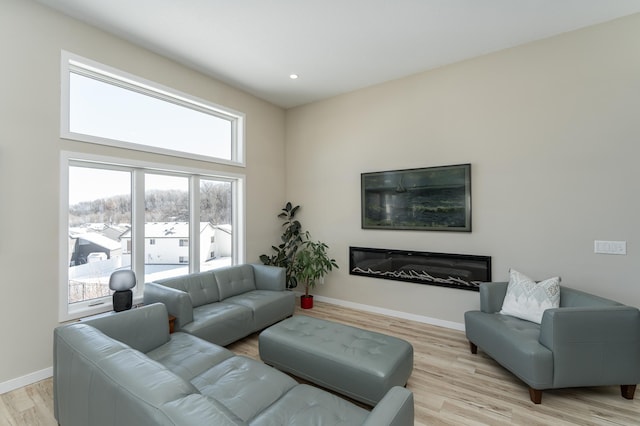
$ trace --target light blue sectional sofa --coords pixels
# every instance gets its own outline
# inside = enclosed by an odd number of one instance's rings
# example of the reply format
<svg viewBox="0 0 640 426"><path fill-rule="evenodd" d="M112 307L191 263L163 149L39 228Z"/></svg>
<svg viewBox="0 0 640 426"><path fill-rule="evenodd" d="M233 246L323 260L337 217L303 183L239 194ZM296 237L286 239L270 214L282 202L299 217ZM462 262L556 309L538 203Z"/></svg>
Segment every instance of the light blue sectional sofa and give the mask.
<svg viewBox="0 0 640 426"><path fill-rule="evenodd" d="M623 398L633 399L636 386L640 381L640 311L636 308L560 285L560 307L545 310L540 324L499 313L507 291L508 282L498 282L480 284L480 310L465 312L465 329L472 353L476 353L478 347L528 385L531 401L541 404L542 390L575 387L620 385Z"/></svg>
<svg viewBox="0 0 640 426"><path fill-rule="evenodd" d="M161 303L165 304L169 313L176 317L174 330L185 332L219 345L225 346L254 332L259 331L293 314L295 307L295 294L285 288L285 268L255 264L244 264L145 283L144 304Z"/></svg>
<svg viewBox="0 0 640 426"><path fill-rule="evenodd" d="M166 308L161 303L61 326L54 330L54 414L61 426L125 426L278 425L411 426L414 420L413 394L403 387L392 387L373 410L369 411L321 389L298 383L287 375L256 360L237 355L226 349L181 331L170 335Z"/></svg>

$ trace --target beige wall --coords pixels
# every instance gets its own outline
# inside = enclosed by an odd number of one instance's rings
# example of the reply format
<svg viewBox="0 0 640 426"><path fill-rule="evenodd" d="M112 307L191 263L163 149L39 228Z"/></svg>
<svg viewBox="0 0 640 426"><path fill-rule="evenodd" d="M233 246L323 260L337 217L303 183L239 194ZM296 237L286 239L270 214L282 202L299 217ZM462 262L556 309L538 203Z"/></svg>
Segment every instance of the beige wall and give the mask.
<svg viewBox="0 0 640 426"><path fill-rule="evenodd" d="M62 140L58 137L60 49L64 49L185 92L247 113L247 168L221 167L247 176L247 261L253 261L277 239L280 229L276 215L286 198L304 206L300 218L314 236L327 242L341 266L316 293L326 296L461 323L463 311L477 307L477 293L348 275L348 245L493 255L495 280L506 280L508 267L518 268L538 279L559 273L565 284L640 306L640 286L637 281L640 204L637 193L640 128L640 15L399 80L285 112L265 102L27 0L0 0L0 46L4 58L0 74L0 291L0 311L5 325L0 328L0 384L52 366L51 332L57 324L59 154L62 149L214 169L210 164ZM473 233L370 231L360 230L360 172L465 163L473 164ZM628 256L593 255L593 239L627 240Z"/></svg>
<svg viewBox="0 0 640 426"><path fill-rule="evenodd" d="M247 175L247 260L253 260L278 237L279 224L275 216L263 213L279 210L284 199L284 111L267 103L144 50L29 1L21 0L0 0L0 51L3 57L0 74L0 268L0 310L3 325L0 329L0 384L52 366L52 329L57 325L58 275L58 257L59 155L61 150L95 153L206 169L230 171ZM60 49L69 51L184 92L246 113L247 168L219 167L203 162L184 160L59 139L60 83Z"/></svg>
<svg viewBox="0 0 640 426"><path fill-rule="evenodd" d="M492 255L494 280L508 280L508 268L516 268L538 280L560 274L563 284L640 306L640 166L640 14L627 18L434 70L287 111L286 128L287 198L302 206L300 217L304 226L316 237L328 243L341 268L314 291L319 295L463 324L463 312L478 308L478 293L348 275L348 246L362 246L485 255ZM362 230L360 224L360 173L367 172L466 163L472 163L473 233ZM597 255L592 253L595 240L627 240L627 256Z"/></svg>

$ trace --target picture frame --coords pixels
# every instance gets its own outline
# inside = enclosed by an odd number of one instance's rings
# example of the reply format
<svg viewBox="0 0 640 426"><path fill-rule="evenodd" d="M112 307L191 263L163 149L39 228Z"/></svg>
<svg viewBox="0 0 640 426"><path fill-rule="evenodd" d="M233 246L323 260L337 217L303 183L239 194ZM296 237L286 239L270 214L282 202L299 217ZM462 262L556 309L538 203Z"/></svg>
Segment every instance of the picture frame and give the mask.
<svg viewBox="0 0 640 426"><path fill-rule="evenodd" d="M440 231L471 232L471 163L463 164L366 173L361 173L361 229Z"/></svg>

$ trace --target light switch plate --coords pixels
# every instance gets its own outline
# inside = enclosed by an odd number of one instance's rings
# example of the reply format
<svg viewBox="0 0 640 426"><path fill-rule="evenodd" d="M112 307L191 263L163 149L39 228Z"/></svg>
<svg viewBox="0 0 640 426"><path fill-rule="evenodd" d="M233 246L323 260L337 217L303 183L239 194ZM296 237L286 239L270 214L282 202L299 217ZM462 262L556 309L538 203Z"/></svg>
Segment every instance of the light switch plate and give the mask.
<svg viewBox="0 0 640 426"><path fill-rule="evenodd" d="M602 254L627 255L626 246L626 241L612 241L594 240L594 253Z"/></svg>

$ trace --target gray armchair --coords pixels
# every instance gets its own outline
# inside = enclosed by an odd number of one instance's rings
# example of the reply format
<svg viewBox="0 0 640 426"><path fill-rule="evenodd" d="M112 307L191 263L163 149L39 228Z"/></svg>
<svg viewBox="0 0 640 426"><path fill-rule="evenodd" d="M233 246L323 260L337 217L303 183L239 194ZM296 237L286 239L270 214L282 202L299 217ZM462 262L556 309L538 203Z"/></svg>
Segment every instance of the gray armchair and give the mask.
<svg viewBox="0 0 640 426"><path fill-rule="evenodd" d="M499 313L509 283L499 283L483 283L480 287L480 311L465 312L465 329L472 353L477 353L478 347L528 385L531 399L534 403L540 404L544 389L596 386L620 385L622 397L633 400L636 386L640 381L640 312L637 308L628 306L567 287L561 287L560 308L545 310L541 325Z"/></svg>

